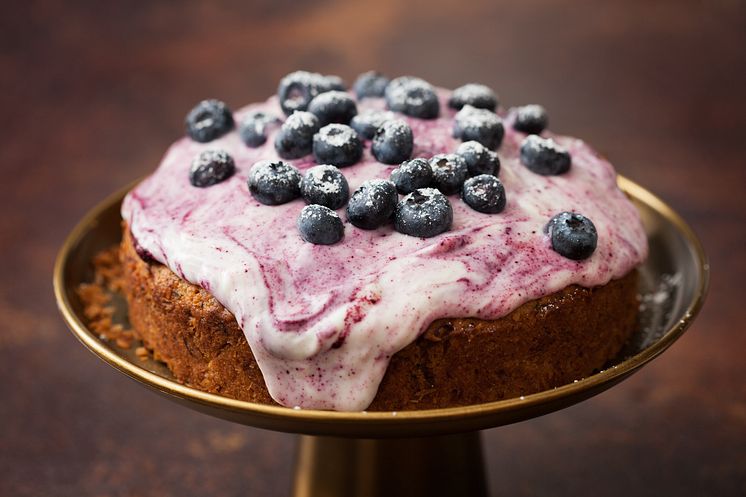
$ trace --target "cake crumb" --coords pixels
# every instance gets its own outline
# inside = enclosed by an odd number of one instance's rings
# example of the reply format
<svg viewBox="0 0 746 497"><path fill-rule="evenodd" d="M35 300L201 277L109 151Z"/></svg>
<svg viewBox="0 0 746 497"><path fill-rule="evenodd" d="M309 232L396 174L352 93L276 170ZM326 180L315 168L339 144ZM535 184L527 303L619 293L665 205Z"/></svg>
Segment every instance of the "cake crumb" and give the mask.
<svg viewBox="0 0 746 497"><path fill-rule="evenodd" d="M149 355L148 350L144 347L140 346L135 349L135 353L141 361L144 361L148 359Z"/></svg>
<svg viewBox="0 0 746 497"><path fill-rule="evenodd" d="M136 337L132 329L125 329L123 325L113 322L115 308L112 302L112 294L123 291L123 274L119 256L119 246L115 245L96 254L92 260L94 273L92 282L80 284L76 291L83 304L83 314L86 320L86 325L102 339L113 343L118 347L126 350L131 348ZM136 351L139 358L147 357L147 352L145 348L146 356Z"/></svg>

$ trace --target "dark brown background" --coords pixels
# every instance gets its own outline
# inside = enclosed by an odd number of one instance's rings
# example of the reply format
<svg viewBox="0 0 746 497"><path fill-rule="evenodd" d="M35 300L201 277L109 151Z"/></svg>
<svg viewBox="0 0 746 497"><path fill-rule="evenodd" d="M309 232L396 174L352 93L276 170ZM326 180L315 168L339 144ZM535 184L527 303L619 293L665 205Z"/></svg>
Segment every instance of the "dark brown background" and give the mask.
<svg viewBox="0 0 746 497"><path fill-rule="evenodd" d="M544 418L485 432L491 488L500 495L735 495L746 494L746 314L744 310L746 142L746 7L740 1L590 1L441 2L380 0L366 5L342 0L319 3L247 0L204 4L194 1L107 6L91 1L6 2L0 15L0 253L0 495L114 496L285 495L290 487L295 437L217 421L162 400L101 363L74 340L57 314L51 288L53 257L73 224L103 196L153 169L169 143L183 132L183 116L198 99L218 96L234 107L267 97L282 75L299 67L343 75L348 81L361 71L376 67L391 75L416 74L445 87L479 80L497 89L506 105L539 102L549 107L553 130L586 138L616 163L619 170L668 200L698 231L713 263L712 290L702 314L681 341L642 372L604 395Z"/></svg>

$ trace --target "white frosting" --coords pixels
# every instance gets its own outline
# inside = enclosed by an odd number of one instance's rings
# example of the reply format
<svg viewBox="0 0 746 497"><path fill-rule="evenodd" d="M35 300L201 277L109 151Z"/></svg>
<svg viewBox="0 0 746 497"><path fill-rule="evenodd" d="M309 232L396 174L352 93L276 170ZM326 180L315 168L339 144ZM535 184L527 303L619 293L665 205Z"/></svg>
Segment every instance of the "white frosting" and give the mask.
<svg viewBox="0 0 746 497"><path fill-rule="evenodd" d="M624 275L647 257L647 240L636 210L617 187L614 168L579 139L553 136L573 156L570 172L559 176L541 176L531 172L517 160L522 134L511 129L512 112L505 116L506 135L498 154L502 164L499 176L505 187L508 206L501 214L482 214L471 209L456 196L449 197L454 209L452 230L427 240L399 234L390 226L367 232L345 222L345 238L332 247L305 243L296 229L296 220L304 204L301 199L279 206L263 206L249 194L246 182L251 166L260 159L276 159L273 129L266 144L256 149L245 146L235 131L205 145L183 137L170 148L156 172L125 197L122 212L139 246L190 283L201 285L237 317L264 377L270 393L278 403L290 407L348 410L364 410L373 399L391 356L414 340L433 320L444 317L501 318L526 301L551 294L569 285L597 286ZM576 262L554 253L542 228L553 215L563 211L575 211L590 217L598 231L598 248L588 260ZM451 137L454 112L445 105L448 93L441 91L441 118L425 121L396 114L411 124L415 139L414 157L455 151L460 142ZM237 173L227 181L207 188L191 187L188 177L190 163L201 150L224 148L235 160ZM394 167L378 163L371 154L369 141L360 163L343 169L353 192L366 179L387 178ZM249 106L236 113L237 121L249 111L262 110L282 115L275 98L265 103ZM357 104L360 111L383 108L383 99L367 98ZM303 171L316 164L308 157L292 162ZM337 213L346 221L344 208Z"/></svg>

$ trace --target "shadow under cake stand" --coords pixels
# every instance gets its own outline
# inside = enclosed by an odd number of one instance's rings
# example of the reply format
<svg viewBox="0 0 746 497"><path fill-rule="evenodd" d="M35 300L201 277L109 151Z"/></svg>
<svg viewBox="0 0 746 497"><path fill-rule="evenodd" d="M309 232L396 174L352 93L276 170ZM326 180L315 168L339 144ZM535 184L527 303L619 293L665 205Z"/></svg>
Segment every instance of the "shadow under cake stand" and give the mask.
<svg viewBox="0 0 746 497"><path fill-rule="evenodd" d="M94 254L121 241L120 202L132 185L112 195L87 214L69 235L58 256L54 272L54 288L58 306L69 328L86 347L110 365L149 388L180 404L216 417L259 428L301 434L295 475L294 496L420 496L455 495L484 496L488 494L479 431L528 419L564 408L593 396L622 381L665 350L686 330L701 307L708 287L709 268L702 246L690 228L673 210L645 189L621 176L618 183L640 211L650 244L650 254L640 271L640 292L642 299L639 328L625 350L601 372L558 388L513 399L456 408L395 412L337 412L293 409L240 401L204 392L178 383L164 365L151 359L143 361L130 350L121 350L85 326L82 303L76 292L79 284L92 281ZM116 319L126 322L126 302L115 295Z"/></svg>

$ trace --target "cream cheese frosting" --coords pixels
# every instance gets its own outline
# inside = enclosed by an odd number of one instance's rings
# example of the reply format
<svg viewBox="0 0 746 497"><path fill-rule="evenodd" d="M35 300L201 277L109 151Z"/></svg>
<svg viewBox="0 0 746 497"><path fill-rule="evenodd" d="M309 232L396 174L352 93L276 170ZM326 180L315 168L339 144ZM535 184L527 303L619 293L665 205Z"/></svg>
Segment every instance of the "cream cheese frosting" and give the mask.
<svg viewBox="0 0 746 497"><path fill-rule="evenodd" d="M278 206L262 205L249 194L247 180L250 167L259 160L279 160L273 145L276 128L270 130L266 144L256 148L246 147L235 130L207 144L184 137L171 146L157 170L126 196L121 211L139 248L189 282L202 286L235 316L248 341L272 397L283 406L349 411L365 409L372 402L391 356L415 340L433 320L446 317L500 318L530 300L551 294L573 283L591 288L624 276L647 257L647 239L637 211L617 186L614 167L581 140L545 133L570 152L573 167L560 176L540 176L519 162L519 148L525 134L512 129L515 111L499 112L505 123L505 137L498 151L501 164L499 176L506 190L507 206L500 214L482 214L470 208L457 195L449 196L453 209L452 230L427 240L397 233L391 225L367 232L346 222L344 240L329 246L305 243L295 226L304 202L300 199ZM592 220L598 232L598 245L591 258L575 262L556 253L543 229L551 217L563 211L579 212ZM447 106L449 91L439 90L440 118L424 120L393 113L410 124L415 140L413 158L454 152L462 141L451 137L455 112ZM237 171L229 180L207 188L194 188L189 181L190 164L201 151L222 148L233 157ZM395 167L374 160L367 140L361 162L342 169L352 192L366 179L387 178ZM235 113L236 120L257 109L280 116L284 115L275 96L264 103L249 105ZM358 112L386 107L381 97L358 100ZM310 156L292 162L303 173L315 164ZM336 212L346 221L344 207Z"/></svg>

